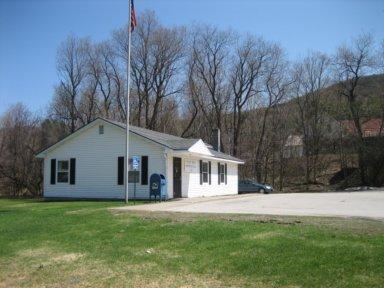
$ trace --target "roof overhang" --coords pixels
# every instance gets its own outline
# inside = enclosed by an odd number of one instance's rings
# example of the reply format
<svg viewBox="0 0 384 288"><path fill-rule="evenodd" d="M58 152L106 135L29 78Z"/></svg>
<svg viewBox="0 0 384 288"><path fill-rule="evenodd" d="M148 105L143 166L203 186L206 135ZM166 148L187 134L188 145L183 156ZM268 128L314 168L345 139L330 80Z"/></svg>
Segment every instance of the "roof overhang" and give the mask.
<svg viewBox="0 0 384 288"><path fill-rule="evenodd" d="M241 161L233 160L212 156L209 155L196 153L185 150L186 151L172 151L172 155L176 156L185 157L197 158L201 158L209 160L220 161L231 163L241 164L245 164L245 161Z"/></svg>

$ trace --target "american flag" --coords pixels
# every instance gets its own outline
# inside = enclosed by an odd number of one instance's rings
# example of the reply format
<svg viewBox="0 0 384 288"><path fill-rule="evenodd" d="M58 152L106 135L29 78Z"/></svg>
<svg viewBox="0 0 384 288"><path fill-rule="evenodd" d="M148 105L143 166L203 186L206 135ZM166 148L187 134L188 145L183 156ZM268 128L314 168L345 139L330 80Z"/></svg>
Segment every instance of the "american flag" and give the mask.
<svg viewBox="0 0 384 288"><path fill-rule="evenodd" d="M135 30L134 29L137 25L137 21L135 13L134 4L134 0L130 0L131 2L131 24L130 22L131 28L131 32Z"/></svg>

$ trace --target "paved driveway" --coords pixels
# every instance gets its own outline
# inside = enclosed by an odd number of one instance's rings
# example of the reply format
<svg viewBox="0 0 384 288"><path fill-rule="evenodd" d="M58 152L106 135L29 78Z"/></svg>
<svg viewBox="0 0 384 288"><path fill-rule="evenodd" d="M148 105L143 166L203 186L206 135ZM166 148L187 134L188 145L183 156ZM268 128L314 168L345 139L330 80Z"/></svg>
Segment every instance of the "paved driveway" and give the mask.
<svg viewBox="0 0 384 288"><path fill-rule="evenodd" d="M373 218L380 218L384 219L384 191L368 192L349 192L321 193L306 193L272 194L267 195L259 194L254 194L214 197L184 199L176 200L154 204L149 204L119 208L123 210L134 210L157 211L211 213L261 214L278 215L297 215L320 216L368 217Z"/></svg>

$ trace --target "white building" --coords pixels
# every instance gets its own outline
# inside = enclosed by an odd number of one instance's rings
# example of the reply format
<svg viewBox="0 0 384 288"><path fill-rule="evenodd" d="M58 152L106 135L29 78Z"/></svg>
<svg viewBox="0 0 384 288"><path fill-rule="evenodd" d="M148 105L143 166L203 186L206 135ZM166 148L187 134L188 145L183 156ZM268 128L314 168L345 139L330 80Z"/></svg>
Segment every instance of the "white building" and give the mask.
<svg viewBox="0 0 384 288"><path fill-rule="evenodd" d="M302 157L304 154L304 147L303 136L301 135L289 135L284 145L284 149L283 156L285 158L289 158Z"/></svg>
<svg viewBox="0 0 384 288"><path fill-rule="evenodd" d="M125 194L124 184L126 180L126 168L124 164L125 148L125 124L99 118L39 153L37 157L44 159L44 197L65 198L110 198L123 199ZM209 196L238 194L238 165L245 163L241 160L217 151L206 144L200 139L186 139L133 126L130 126L130 138L129 153L130 157L137 156L141 158L136 187L136 199L149 199L149 184L150 176L154 173L164 174L167 182L166 189L168 198ZM129 182L129 198L134 196L134 184Z"/></svg>

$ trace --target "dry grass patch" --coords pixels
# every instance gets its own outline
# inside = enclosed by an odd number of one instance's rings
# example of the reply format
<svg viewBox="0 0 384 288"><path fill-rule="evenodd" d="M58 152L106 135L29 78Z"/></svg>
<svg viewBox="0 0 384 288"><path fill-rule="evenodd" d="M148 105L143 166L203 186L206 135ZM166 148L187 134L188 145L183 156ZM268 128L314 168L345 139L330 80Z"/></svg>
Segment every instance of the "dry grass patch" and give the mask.
<svg viewBox="0 0 384 288"><path fill-rule="evenodd" d="M212 277L203 276L199 275L169 275L165 277L163 276L153 279L144 279L140 277L135 277L132 281L132 287L139 288L145 287L150 288L165 288L169 287L186 288L195 288L193 287L210 288L233 287L233 288L244 287L244 281L238 281L238 283L224 282L219 280ZM267 286L256 285L252 287L269 287Z"/></svg>
<svg viewBox="0 0 384 288"><path fill-rule="evenodd" d="M202 220L212 220L232 222L246 221L264 224L277 224L283 226L314 226L326 229L343 232L350 232L367 235L375 235L384 233L384 219L377 219L353 217L328 217L306 216L292 216L270 215L240 214L236 214L196 213L169 212L159 211L127 211L112 209L108 209L112 214L119 217L123 222L131 218L123 216L125 215L136 216L139 220L150 221L164 219L168 220L169 222L159 224L165 227L175 225L182 223L193 223Z"/></svg>
<svg viewBox="0 0 384 288"><path fill-rule="evenodd" d="M84 209L80 209L76 210L66 211L65 214L72 215L91 214L98 211L105 210L107 209L103 208L97 208L93 209L85 208Z"/></svg>
<svg viewBox="0 0 384 288"><path fill-rule="evenodd" d="M244 236L245 239L258 240L270 239L273 238L280 237L284 236L284 233L277 231L265 231L267 232L262 232L254 234L249 234Z"/></svg>
<svg viewBox="0 0 384 288"><path fill-rule="evenodd" d="M175 273L166 270L166 267L161 267L154 261L149 260L143 263L127 264L121 262L113 263L108 263L101 260L87 259L84 254L76 253L62 253L50 248L38 248L34 249L26 249L21 251L13 258L5 262L1 261L0 265L6 268L0 277L0 288L19 287L30 287L34 288L41 287L90 287L94 288L99 287L147 287L151 288L164 287L237 287L243 287L238 283L244 283L241 281L234 281L237 283L225 282L217 279L213 276L191 274L188 270L182 273L179 271ZM162 250L149 248L144 251L139 252L142 256L147 255L159 256L165 258L178 258L178 254L169 250Z"/></svg>
<svg viewBox="0 0 384 288"><path fill-rule="evenodd" d="M76 261L84 256L84 254L78 253L61 253L57 252L50 248L38 248L36 249L29 249L23 250L18 253L18 256L22 258L28 258L25 260L31 260L34 262L40 262L44 265L54 265L55 263L66 262L71 262Z"/></svg>

